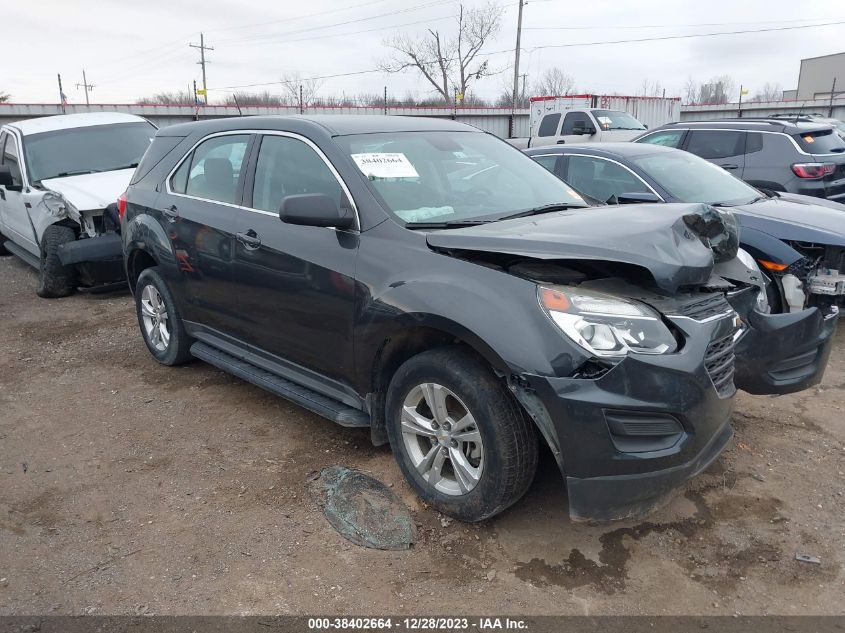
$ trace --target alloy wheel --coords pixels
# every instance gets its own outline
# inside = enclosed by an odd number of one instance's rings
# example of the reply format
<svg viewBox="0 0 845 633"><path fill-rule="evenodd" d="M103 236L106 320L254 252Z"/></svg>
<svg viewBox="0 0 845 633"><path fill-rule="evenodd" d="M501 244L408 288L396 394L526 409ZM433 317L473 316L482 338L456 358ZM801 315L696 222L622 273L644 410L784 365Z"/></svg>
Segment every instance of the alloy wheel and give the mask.
<svg viewBox="0 0 845 633"><path fill-rule="evenodd" d="M454 496L465 495L474 489L480 480L484 465L484 449L480 431L472 414L458 396L444 386L434 383L423 383L410 390L403 403L401 425L403 442L411 461L424 480L441 493Z"/></svg>
<svg viewBox="0 0 845 633"><path fill-rule="evenodd" d="M164 351L168 348L170 341L169 318L167 308L159 291L154 285L148 284L143 289L140 302L142 321L147 339L154 348L159 351Z"/></svg>

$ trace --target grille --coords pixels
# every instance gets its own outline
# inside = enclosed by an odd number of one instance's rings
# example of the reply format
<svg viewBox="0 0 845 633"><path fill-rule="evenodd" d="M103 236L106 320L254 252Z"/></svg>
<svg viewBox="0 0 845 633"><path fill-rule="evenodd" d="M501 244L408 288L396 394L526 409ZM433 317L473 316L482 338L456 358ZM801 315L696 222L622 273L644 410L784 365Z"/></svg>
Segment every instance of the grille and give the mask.
<svg viewBox="0 0 845 633"><path fill-rule="evenodd" d="M705 365L708 373L720 397L727 397L733 395L735 388L733 381L735 359L733 334L711 342L707 349L705 357Z"/></svg>
<svg viewBox="0 0 845 633"><path fill-rule="evenodd" d="M678 314L695 320L702 321L708 318L725 313L732 309L722 293L715 293L710 295L703 295L703 298L697 299L684 305L678 312Z"/></svg>

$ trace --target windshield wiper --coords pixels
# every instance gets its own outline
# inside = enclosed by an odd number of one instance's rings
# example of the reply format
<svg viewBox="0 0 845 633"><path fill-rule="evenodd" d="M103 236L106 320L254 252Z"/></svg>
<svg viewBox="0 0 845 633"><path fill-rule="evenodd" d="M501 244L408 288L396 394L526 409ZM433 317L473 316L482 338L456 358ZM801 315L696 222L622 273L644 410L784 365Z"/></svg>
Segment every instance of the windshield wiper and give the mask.
<svg viewBox="0 0 845 633"><path fill-rule="evenodd" d="M564 203L551 203L505 215L496 217L495 221L538 215L548 213L576 208L589 208L589 205L583 204Z"/></svg>
<svg viewBox="0 0 845 633"><path fill-rule="evenodd" d="M456 220L436 222L409 222L405 224L405 228L412 229L427 229L450 228L456 228L474 226L495 221L494 219L468 219L466 220Z"/></svg>
<svg viewBox="0 0 845 633"><path fill-rule="evenodd" d="M88 170L79 170L73 171L61 172L52 178L60 177L64 177L80 175L85 175L95 173L97 173L101 170L92 169Z"/></svg>
<svg viewBox="0 0 845 633"><path fill-rule="evenodd" d="M127 165L116 167L110 168L107 170L103 170L106 171L114 171L128 169L133 168L131 169L137 168L137 167L139 163L138 162L134 162Z"/></svg>

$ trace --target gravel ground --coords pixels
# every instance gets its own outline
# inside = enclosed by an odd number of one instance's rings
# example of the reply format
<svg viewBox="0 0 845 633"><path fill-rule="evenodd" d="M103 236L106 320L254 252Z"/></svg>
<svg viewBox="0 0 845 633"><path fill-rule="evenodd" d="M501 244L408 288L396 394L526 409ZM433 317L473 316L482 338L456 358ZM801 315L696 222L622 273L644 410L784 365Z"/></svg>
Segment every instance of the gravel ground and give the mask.
<svg viewBox="0 0 845 633"><path fill-rule="evenodd" d="M12 257L3 257L0 266L0 614L490 614L845 614L843 494L845 490L845 331L840 330L823 385L798 395L777 397L738 396L735 418L736 438L730 449L706 472L686 486L669 505L642 522L589 526L568 521L565 492L550 455L544 455L537 479L526 498L502 516L478 527L449 521L422 505L404 482L387 448L372 448L366 432L341 428L198 361L178 369L156 365L142 344L128 293L86 294L52 302L35 297L35 272ZM414 513L419 541L407 552L381 552L353 546L331 529L307 491L313 471L335 464L360 469L391 485ZM796 561L796 553L818 557L820 565Z"/></svg>

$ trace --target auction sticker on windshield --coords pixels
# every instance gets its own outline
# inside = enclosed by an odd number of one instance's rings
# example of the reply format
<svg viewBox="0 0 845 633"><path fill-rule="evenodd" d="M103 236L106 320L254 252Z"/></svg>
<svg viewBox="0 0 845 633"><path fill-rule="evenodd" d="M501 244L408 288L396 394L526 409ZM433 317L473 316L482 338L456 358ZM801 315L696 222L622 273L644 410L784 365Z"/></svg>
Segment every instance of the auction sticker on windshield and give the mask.
<svg viewBox="0 0 845 633"><path fill-rule="evenodd" d="M361 153L351 155L359 169L369 178L418 178L419 174L411 163L403 153Z"/></svg>

